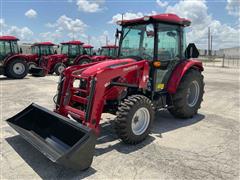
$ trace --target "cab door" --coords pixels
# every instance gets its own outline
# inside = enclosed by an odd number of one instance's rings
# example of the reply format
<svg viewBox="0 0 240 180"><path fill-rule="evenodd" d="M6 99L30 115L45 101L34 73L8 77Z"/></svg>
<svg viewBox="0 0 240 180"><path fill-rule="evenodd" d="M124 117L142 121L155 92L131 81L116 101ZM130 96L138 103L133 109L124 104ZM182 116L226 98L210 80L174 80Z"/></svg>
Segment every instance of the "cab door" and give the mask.
<svg viewBox="0 0 240 180"><path fill-rule="evenodd" d="M10 41L0 41L0 64L4 64L4 61L7 56L12 53L11 48Z"/></svg>
<svg viewBox="0 0 240 180"><path fill-rule="evenodd" d="M156 59L161 62L160 68L156 69L154 69L154 81L155 79L154 87L154 91L160 91L166 88L167 83L170 77L173 70L180 61L180 60L182 56L182 42L181 38L182 30L179 26L175 25L163 24L158 24L157 29L157 38L156 36L157 45L156 43L157 48Z"/></svg>

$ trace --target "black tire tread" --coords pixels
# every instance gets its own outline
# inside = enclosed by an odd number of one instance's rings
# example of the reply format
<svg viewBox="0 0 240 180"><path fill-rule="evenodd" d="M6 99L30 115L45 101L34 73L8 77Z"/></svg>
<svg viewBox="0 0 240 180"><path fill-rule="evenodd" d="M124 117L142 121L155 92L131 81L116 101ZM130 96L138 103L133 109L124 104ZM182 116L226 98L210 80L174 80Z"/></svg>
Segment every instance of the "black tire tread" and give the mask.
<svg viewBox="0 0 240 180"><path fill-rule="evenodd" d="M205 85L203 81L204 77L198 70L193 69L189 69L183 77L180 83L176 93L172 96L173 108L170 108L169 111L174 117L179 118L190 118L197 113L201 106L201 102L203 101L204 88L204 84ZM190 113L185 107L185 98L184 94L186 90L186 87L188 87L189 81L193 78L191 77L199 78L200 84L200 96L199 100L194 108L194 112Z"/></svg>
<svg viewBox="0 0 240 180"><path fill-rule="evenodd" d="M118 136L124 143L129 144L136 144L141 142L147 137L150 132L151 124L154 118L154 110L153 105L150 99L149 100L146 96L140 95L131 95L122 101L118 108L118 110L116 114L117 115L115 123L115 129ZM131 122L131 116L130 118L132 111L131 113L132 108L137 106L141 104L144 104L149 108L150 112L151 119L149 125L149 126L145 132L137 138L132 135L128 130L129 126L130 120Z"/></svg>

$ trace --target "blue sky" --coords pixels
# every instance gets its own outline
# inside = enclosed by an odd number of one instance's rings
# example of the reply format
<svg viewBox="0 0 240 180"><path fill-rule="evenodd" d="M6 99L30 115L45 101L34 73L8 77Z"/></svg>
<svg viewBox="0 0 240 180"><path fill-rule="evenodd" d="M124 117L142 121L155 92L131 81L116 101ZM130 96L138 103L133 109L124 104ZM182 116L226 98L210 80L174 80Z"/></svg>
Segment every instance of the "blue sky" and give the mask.
<svg viewBox="0 0 240 180"><path fill-rule="evenodd" d="M119 19L121 13L125 13L124 18L128 19L150 14L163 13L175 13L182 17L188 18L192 20L192 26L188 32L188 42L194 42L203 49L207 43L207 30L208 26L212 27L214 40L214 49L228 47L239 46L239 32L240 23L239 9L240 3L236 0L219 1L213 0L206 1L204 0L166 1L160 0L75 0L37 0L1 0L1 16L0 22L2 34L9 34L18 36L22 42L43 41L50 40L57 43L71 39L79 39L86 42L90 39L90 43L96 46L105 45L105 36L108 36L110 43L114 41L113 36L116 26L114 22Z"/></svg>

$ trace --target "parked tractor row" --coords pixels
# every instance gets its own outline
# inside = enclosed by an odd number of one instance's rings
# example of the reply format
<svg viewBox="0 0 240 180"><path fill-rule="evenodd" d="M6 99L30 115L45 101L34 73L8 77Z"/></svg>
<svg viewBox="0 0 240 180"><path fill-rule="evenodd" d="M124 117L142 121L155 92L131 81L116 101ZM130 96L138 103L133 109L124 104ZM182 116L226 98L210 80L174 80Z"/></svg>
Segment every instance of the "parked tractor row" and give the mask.
<svg viewBox="0 0 240 180"><path fill-rule="evenodd" d="M173 14L160 14L129 20L124 20L117 22L121 26L121 30L117 30L116 36L119 40L118 56L114 59L110 59L69 67L64 70L60 77L57 89L57 93L54 99L56 105L54 110L50 111L36 104L31 105L7 121L18 133L47 157L52 161L63 165L67 167L84 170L90 167L93 159L96 140L100 133L100 122L102 113L111 113L116 116L115 123L116 134L125 144L136 144L141 142L149 136L154 119L155 113L159 110L167 110L174 116L178 118L190 118L197 114L203 98L204 89L203 74L202 76L203 67L201 62L196 60L199 54L194 44L189 44L186 49L185 33L184 29L190 25L190 21ZM110 50L106 50L106 56L114 55Z"/></svg>
<svg viewBox="0 0 240 180"><path fill-rule="evenodd" d="M0 36L0 75L3 74L9 78L20 79L24 78L28 73L28 72L34 76L44 76L48 74L53 74L60 75L66 67L74 65L79 65L94 62L101 61L110 58L115 58L117 53L117 46L107 45L109 46L103 46L99 55L93 54L93 46L89 45L84 45L84 43L80 41L73 41L65 42L61 43L61 51L59 55L54 49L55 44L50 42L46 42L34 43L31 47L31 54L22 54L19 49L17 43L19 39L13 36Z"/></svg>

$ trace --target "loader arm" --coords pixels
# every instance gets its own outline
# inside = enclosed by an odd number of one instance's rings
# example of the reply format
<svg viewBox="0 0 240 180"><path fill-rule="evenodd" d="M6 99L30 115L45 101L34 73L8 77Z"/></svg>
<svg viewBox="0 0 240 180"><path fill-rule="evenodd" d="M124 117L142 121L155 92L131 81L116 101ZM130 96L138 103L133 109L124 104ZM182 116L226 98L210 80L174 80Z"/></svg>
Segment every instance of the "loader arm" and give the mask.
<svg viewBox="0 0 240 180"><path fill-rule="evenodd" d="M56 110L60 114L67 117L69 115L81 122L95 131L96 134L99 134L99 124L101 116L105 103L112 91L116 90L116 86L121 87L118 91L115 91L117 99L121 90L128 86L136 87L139 89L146 89L148 80L149 66L148 61L144 60L137 62L133 60L127 60L117 60L112 64L100 70L93 72L89 72L84 71L86 66L82 66L83 68L79 70L76 66L72 68L68 68L65 72L65 78L63 81L61 92L61 96L60 103ZM114 83L114 80L119 77L126 77L128 81L127 83ZM86 88L81 87L77 88L74 86L75 81L86 82ZM77 103L81 108L72 106ZM121 65L124 62L128 62L127 64ZM136 78L131 79L129 75Z"/></svg>

